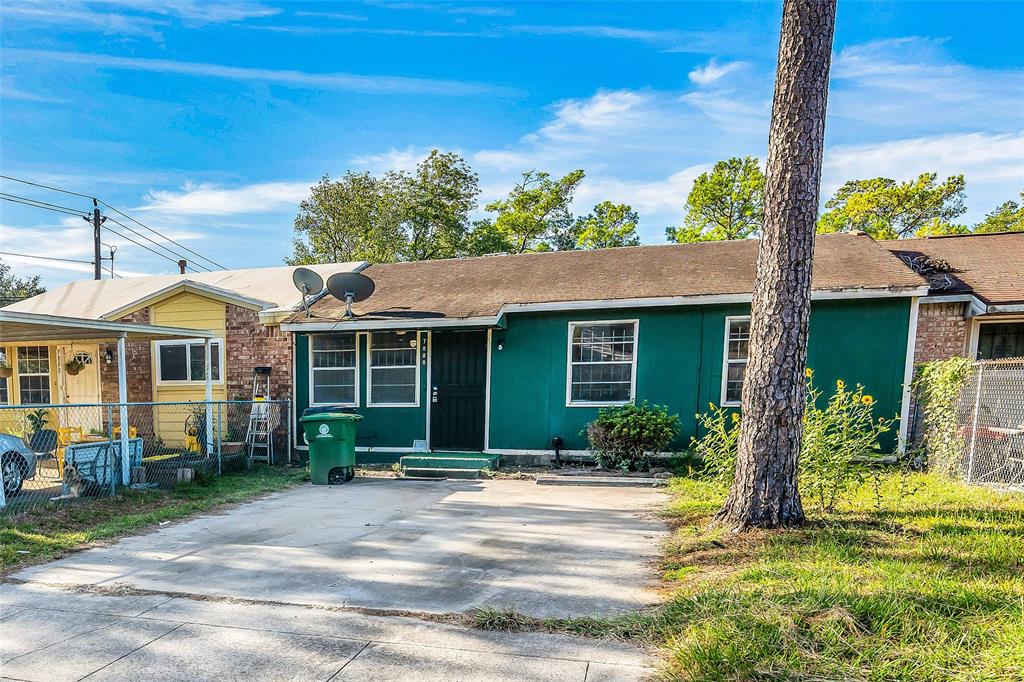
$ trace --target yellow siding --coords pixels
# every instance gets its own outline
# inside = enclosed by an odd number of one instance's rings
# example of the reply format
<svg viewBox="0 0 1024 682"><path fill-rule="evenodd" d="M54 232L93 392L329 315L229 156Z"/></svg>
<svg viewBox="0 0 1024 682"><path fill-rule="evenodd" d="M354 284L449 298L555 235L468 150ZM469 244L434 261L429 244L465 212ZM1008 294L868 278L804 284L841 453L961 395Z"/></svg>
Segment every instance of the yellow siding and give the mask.
<svg viewBox="0 0 1024 682"><path fill-rule="evenodd" d="M222 302L214 300L189 292L184 292L153 304L151 308L151 323L155 325L182 327L213 331L217 337L224 339L226 323L226 305ZM181 447L184 443L184 421L190 411L187 405L161 407L159 413L153 417L157 435L170 447ZM158 385L155 362L156 350L154 345L153 362L154 401L160 402L196 401L205 399L205 386L201 383L186 385ZM226 374L226 368L222 367L222 382L213 384L212 395L214 400L227 400L226 386L223 380Z"/></svg>

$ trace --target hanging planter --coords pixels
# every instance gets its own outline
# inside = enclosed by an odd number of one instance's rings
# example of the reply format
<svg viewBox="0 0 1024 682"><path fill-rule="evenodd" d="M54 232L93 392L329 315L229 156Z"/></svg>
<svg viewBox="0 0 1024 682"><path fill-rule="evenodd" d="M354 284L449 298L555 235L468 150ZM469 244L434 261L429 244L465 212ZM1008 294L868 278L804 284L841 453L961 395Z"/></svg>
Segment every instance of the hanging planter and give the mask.
<svg viewBox="0 0 1024 682"><path fill-rule="evenodd" d="M0 378L5 379L11 377L13 374L13 369L9 363L5 359L0 361Z"/></svg>
<svg viewBox="0 0 1024 682"><path fill-rule="evenodd" d="M66 362L64 368L66 373L71 376L77 376L85 367L85 363L76 356Z"/></svg>

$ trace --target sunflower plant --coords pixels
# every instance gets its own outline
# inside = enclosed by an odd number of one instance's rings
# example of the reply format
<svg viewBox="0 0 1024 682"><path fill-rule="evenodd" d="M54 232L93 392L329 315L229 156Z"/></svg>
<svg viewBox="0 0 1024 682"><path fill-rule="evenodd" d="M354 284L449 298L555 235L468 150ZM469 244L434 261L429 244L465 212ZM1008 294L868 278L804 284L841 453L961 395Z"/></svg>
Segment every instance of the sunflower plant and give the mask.
<svg viewBox="0 0 1024 682"><path fill-rule="evenodd" d="M804 500L815 505L822 513L832 511L842 494L852 487L864 482L871 468L881 453L879 438L892 429L896 420L874 416L874 398L859 384L852 388L840 379L836 382L834 391L823 405L821 398L824 393L814 385L813 372L808 372L806 406L803 422L804 429L799 465L799 486Z"/></svg>

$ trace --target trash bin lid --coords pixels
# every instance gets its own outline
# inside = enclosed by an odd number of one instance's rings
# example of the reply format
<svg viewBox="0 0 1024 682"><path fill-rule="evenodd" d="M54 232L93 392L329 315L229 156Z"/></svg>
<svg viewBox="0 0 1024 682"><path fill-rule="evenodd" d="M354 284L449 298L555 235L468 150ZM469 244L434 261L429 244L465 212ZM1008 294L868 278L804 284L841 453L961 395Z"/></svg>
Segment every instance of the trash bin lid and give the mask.
<svg viewBox="0 0 1024 682"><path fill-rule="evenodd" d="M304 410L299 422L320 421L349 421L353 422L362 420L363 416L353 413L350 408L345 408L337 406L322 406L308 408Z"/></svg>

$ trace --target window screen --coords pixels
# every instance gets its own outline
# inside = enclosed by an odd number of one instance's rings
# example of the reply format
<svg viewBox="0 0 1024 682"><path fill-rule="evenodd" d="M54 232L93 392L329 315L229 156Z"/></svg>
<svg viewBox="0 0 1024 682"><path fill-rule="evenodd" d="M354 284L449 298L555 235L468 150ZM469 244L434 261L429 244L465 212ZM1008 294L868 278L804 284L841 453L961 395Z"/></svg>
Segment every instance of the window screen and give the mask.
<svg viewBox="0 0 1024 682"><path fill-rule="evenodd" d="M386 332L371 334L369 382L370 380L370 405L416 405L417 399L418 351L416 347L417 332L405 333Z"/></svg>
<svg viewBox="0 0 1024 682"><path fill-rule="evenodd" d="M352 332L342 334L319 334L311 336L311 380L313 404L332 404L353 405L357 402L355 397L356 375L356 337Z"/></svg>
<svg viewBox="0 0 1024 682"><path fill-rule="evenodd" d="M570 403L623 403L631 401L635 354L636 322L617 323L575 324L571 326L570 365Z"/></svg>
<svg viewBox="0 0 1024 682"><path fill-rule="evenodd" d="M750 331L750 318L727 319L727 331L724 366L724 384L722 400L722 404L738 404L741 400L743 380L748 359Z"/></svg>
<svg viewBox="0 0 1024 682"><path fill-rule="evenodd" d="M18 367L20 400L22 405L35 404L51 404L50 385L50 373L49 352L46 346L36 347L18 347L17 352L17 363Z"/></svg>

